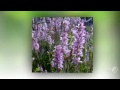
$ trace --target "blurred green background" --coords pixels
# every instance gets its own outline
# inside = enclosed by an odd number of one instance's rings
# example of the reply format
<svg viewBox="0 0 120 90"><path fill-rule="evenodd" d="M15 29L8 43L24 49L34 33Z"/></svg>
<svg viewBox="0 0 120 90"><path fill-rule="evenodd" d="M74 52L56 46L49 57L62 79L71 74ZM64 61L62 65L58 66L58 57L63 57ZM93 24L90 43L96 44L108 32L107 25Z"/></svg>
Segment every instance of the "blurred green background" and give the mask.
<svg viewBox="0 0 120 90"><path fill-rule="evenodd" d="M120 13L119 12L97 11L1 11L0 14L0 78L120 78L120 68L119 63L120 65L119 54L119 49L120 51L119 44L120 46L119 39L119 31L120 19L118 19ZM93 73L91 74L79 74L73 75L67 74L69 75L63 74L54 76L53 74L49 75L38 74L32 73L32 68L31 51L32 53L31 46L31 33L32 17L41 17L46 16L44 17L53 16L69 16L76 17L74 16L85 17L93 17L94 29L94 55L93 53L94 59L94 63L93 68L94 66ZM117 71L116 67L117 68L119 69Z"/></svg>

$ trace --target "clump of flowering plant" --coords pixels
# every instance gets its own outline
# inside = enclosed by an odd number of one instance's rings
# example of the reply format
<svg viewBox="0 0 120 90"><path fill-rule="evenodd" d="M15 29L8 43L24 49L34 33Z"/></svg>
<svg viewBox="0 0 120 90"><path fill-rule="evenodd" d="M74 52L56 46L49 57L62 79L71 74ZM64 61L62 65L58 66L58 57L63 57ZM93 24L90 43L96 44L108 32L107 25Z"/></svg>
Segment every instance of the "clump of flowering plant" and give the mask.
<svg viewBox="0 0 120 90"><path fill-rule="evenodd" d="M92 18L80 17L42 17L38 18L33 18L32 21L32 71L35 72L48 73L52 72L52 73L56 72L61 73L65 73L92 72L93 68L93 26L91 23L93 19Z"/></svg>

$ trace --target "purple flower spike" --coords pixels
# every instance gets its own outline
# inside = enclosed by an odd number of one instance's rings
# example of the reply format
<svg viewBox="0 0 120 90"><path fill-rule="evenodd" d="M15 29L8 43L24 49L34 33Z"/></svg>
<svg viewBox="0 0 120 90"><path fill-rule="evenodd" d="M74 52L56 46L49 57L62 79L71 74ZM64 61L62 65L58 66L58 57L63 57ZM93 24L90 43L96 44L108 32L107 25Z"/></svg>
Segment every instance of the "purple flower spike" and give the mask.
<svg viewBox="0 0 120 90"><path fill-rule="evenodd" d="M54 44L54 39L53 41L50 35L48 37L48 42L50 45Z"/></svg>
<svg viewBox="0 0 120 90"><path fill-rule="evenodd" d="M72 30L73 34L73 38L74 40L72 44L73 52L72 52L74 56L73 61L77 66L80 61L80 57L84 56L83 55L82 50L84 48L85 38L85 29L84 31L85 28L84 23L80 22L80 23L79 25L78 23L77 30Z"/></svg>
<svg viewBox="0 0 120 90"><path fill-rule="evenodd" d="M52 51L54 52L53 59L51 63L51 66L61 70L63 67L63 56L62 49L61 45L58 45L53 48L56 48Z"/></svg>

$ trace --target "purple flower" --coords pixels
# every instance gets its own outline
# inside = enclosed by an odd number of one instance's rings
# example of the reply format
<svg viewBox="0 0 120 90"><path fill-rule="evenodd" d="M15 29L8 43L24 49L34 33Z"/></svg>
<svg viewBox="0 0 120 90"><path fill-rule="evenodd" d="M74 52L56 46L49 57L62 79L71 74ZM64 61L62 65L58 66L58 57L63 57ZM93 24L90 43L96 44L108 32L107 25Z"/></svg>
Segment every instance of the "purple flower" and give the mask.
<svg viewBox="0 0 120 90"><path fill-rule="evenodd" d="M62 32L60 38L60 43L63 49L64 52L68 57L70 53L70 50L68 48L68 33L66 32Z"/></svg>
<svg viewBox="0 0 120 90"><path fill-rule="evenodd" d="M70 51L71 50L67 49L63 51L65 52L64 53L68 56L70 55Z"/></svg>
<svg viewBox="0 0 120 90"><path fill-rule="evenodd" d="M39 24L38 27L38 31L41 31L42 27L42 24Z"/></svg>
<svg viewBox="0 0 120 90"><path fill-rule="evenodd" d="M54 39L53 41L50 35L48 37L48 42L50 45L54 44Z"/></svg>
<svg viewBox="0 0 120 90"><path fill-rule="evenodd" d="M62 49L61 45L58 45L53 48L56 48L52 51L54 52L53 59L51 63L51 66L61 70L63 67L63 56Z"/></svg>
<svg viewBox="0 0 120 90"><path fill-rule="evenodd" d="M32 38L32 50L39 51L39 46L37 38Z"/></svg>
<svg viewBox="0 0 120 90"><path fill-rule="evenodd" d="M72 52L74 56L73 61L77 66L80 61L80 57L84 56L83 55L82 50L84 48L85 38L85 29L84 31L85 27L83 23L79 23L81 24L78 24L77 29L76 31L72 31L73 33L73 38L74 40L72 44L73 52Z"/></svg>
<svg viewBox="0 0 120 90"><path fill-rule="evenodd" d="M45 32L41 30L41 31L38 32L38 37L40 40L44 40L46 35L45 36Z"/></svg>
<svg viewBox="0 0 120 90"><path fill-rule="evenodd" d="M35 51L39 51L39 44L37 43L35 43Z"/></svg>
<svg viewBox="0 0 120 90"><path fill-rule="evenodd" d="M68 45L68 36L67 32L63 32L60 37L61 43L61 45Z"/></svg>
<svg viewBox="0 0 120 90"><path fill-rule="evenodd" d="M66 25L69 25L71 23L69 21L65 20L62 22Z"/></svg>

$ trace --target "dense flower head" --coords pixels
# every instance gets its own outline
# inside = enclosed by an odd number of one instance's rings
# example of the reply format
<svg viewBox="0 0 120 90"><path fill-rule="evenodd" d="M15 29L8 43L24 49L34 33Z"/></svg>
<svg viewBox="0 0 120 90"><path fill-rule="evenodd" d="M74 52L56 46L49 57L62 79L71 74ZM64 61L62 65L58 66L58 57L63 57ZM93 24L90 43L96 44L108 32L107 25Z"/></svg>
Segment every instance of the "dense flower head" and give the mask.
<svg viewBox="0 0 120 90"><path fill-rule="evenodd" d="M32 50L39 51L39 48L38 39L36 35L36 31L32 31Z"/></svg>
<svg viewBox="0 0 120 90"><path fill-rule="evenodd" d="M52 67L54 67L58 69L62 69L63 67L63 59L62 46L61 45L57 45L56 47L55 45L53 52L54 52L53 59L51 63Z"/></svg>
<svg viewBox="0 0 120 90"><path fill-rule="evenodd" d="M62 32L60 38L60 43L62 46L64 53L64 55L65 53L68 57L70 53L70 50L68 48L68 34L65 30L65 32Z"/></svg>
<svg viewBox="0 0 120 90"><path fill-rule="evenodd" d="M32 38L36 37L35 36L35 31L32 31Z"/></svg>
<svg viewBox="0 0 120 90"><path fill-rule="evenodd" d="M63 23L65 25L69 25L71 23L67 20L64 20Z"/></svg>
<svg viewBox="0 0 120 90"><path fill-rule="evenodd" d="M37 35L37 38L40 40L46 40L47 34L46 30L47 32L47 24L45 23L43 24L39 24L38 27L38 31L36 31Z"/></svg>
<svg viewBox="0 0 120 90"><path fill-rule="evenodd" d="M50 35L49 35L47 39L48 39L48 43L51 45L54 44L54 39L53 41Z"/></svg>
<svg viewBox="0 0 120 90"><path fill-rule="evenodd" d="M79 25L78 23L77 30L73 30L72 33L73 31L73 36L74 40L72 44L73 52L72 52L74 56L73 61L76 65L77 64L80 62L80 57L84 56L83 55L82 50L84 48L85 38L85 29L84 31L85 27L83 23L80 23Z"/></svg>
<svg viewBox="0 0 120 90"><path fill-rule="evenodd" d="M60 37L61 45L68 45L68 34L66 32L62 32Z"/></svg>
<svg viewBox="0 0 120 90"><path fill-rule="evenodd" d="M32 41L32 50L39 51L39 46L37 38L33 38Z"/></svg>

